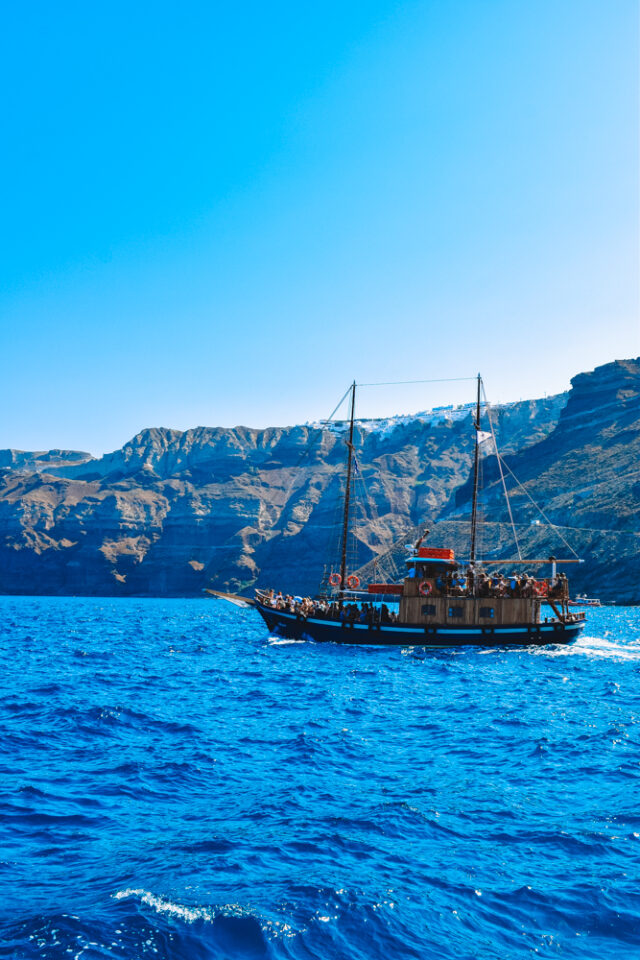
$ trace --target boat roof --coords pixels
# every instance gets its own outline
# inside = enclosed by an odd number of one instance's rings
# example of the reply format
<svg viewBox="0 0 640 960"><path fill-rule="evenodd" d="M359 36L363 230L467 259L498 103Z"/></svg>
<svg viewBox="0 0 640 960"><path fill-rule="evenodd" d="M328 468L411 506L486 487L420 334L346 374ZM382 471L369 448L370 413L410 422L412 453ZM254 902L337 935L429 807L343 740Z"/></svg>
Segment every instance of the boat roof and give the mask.
<svg viewBox="0 0 640 960"><path fill-rule="evenodd" d="M456 561L445 559L439 557L417 556L406 558L406 563L418 563L441 564L445 566L456 566L458 565Z"/></svg>

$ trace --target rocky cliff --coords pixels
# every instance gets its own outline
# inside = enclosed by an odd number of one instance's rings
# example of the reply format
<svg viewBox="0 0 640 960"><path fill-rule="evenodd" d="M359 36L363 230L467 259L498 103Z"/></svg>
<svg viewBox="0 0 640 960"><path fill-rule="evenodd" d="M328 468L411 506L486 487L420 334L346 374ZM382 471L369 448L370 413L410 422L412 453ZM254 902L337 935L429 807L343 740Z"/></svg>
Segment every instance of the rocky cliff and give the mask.
<svg viewBox="0 0 640 960"><path fill-rule="evenodd" d="M326 427L309 425L266 429L202 427L182 432L157 428L143 431L121 449L97 460L74 452L26 453L0 450L0 591L7 593L61 593L103 595L198 595L205 585L243 591L259 581L306 593L316 589L325 565L335 561L345 452L343 424ZM493 410L497 440L508 465L568 541L588 560L574 579L580 588L626 599L640 599L640 579L637 575L640 427L640 361L621 361L575 377L568 395L506 405ZM357 424L356 526L350 547L351 567L385 556L388 548L419 524L430 523L433 542L454 538L462 553L468 536L469 480L473 450L472 411L460 408ZM485 552L513 550L494 456L483 457L483 499ZM554 532L538 526L526 493L512 496L523 547L562 554Z"/></svg>
<svg viewBox="0 0 640 960"><path fill-rule="evenodd" d="M538 442L504 457L505 461L522 485L518 486L507 474L507 486L512 492L513 506L522 522L527 556L533 551L550 550L558 556L570 556L563 538L588 562L569 571L575 590L595 591L607 598L640 601L640 359L613 363L574 377L570 394L554 431ZM496 458L492 457L485 464L485 514L498 521L508 519ZM468 482L454 494L455 507L447 512L450 517L464 512L471 489ZM500 551L510 542L512 556L515 542L505 529ZM544 522L546 518L560 529L555 533ZM537 511L531 500L543 506L544 517Z"/></svg>

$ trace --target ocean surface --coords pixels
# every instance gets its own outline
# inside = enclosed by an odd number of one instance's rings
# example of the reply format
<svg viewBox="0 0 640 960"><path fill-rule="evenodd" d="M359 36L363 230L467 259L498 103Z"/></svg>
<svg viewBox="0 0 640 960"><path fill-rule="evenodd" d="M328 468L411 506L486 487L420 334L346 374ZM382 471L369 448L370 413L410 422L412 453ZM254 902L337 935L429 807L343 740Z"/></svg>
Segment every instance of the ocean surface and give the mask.
<svg viewBox="0 0 640 960"><path fill-rule="evenodd" d="M0 956L15 958L289 958L295 960L346 958L626 958L640 955L640 608L592 610L584 638L569 647L442 651L335 646L270 639L256 613L213 600L136 600L0 597Z"/></svg>

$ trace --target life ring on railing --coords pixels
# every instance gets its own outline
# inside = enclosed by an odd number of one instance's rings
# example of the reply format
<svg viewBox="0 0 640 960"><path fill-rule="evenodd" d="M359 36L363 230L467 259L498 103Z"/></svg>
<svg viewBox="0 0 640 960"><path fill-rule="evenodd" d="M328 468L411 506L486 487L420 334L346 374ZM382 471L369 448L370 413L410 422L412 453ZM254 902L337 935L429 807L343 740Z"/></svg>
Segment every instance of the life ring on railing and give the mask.
<svg viewBox="0 0 640 960"><path fill-rule="evenodd" d="M419 589L420 594L426 597L430 595L433 588L431 583L427 580L423 580L419 585L418 589Z"/></svg>
<svg viewBox="0 0 640 960"><path fill-rule="evenodd" d="M334 572L330 575L329 579L329 583L331 587L336 587L341 585L342 579L339 573Z"/></svg>
<svg viewBox="0 0 640 960"><path fill-rule="evenodd" d="M545 580L535 582L534 588L536 596L542 597L547 596L548 592L548 584Z"/></svg>
<svg viewBox="0 0 640 960"><path fill-rule="evenodd" d="M346 584L350 589L354 590L358 588L360 584L359 578L354 574L346 577Z"/></svg>

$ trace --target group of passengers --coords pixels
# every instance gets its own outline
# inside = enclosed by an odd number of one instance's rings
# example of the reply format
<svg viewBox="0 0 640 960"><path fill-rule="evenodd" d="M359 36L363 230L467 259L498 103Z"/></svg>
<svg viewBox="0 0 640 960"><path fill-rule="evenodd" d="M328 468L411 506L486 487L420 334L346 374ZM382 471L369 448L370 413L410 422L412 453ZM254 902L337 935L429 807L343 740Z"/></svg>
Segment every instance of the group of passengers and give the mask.
<svg viewBox="0 0 640 960"><path fill-rule="evenodd" d="M544 596L563 598L565 592L566 578L564 573L549 581L545 580L538 580L534 577L525 573L508 577L503 574L496 574L491 576L481 572L478 578L476 595L482 597L534 598Z"/></svg>
<svg viewBox="0 0 640 960"><path fill-rule="evenodd" d="M420 585L429 584L425 595L442 596L492 598L536 598L547 597L562 600L568 598L568 581L563 573L548 581L540 581L525 573L508 577L500 573L492 575L481 572L475 575L470 571L465 574L461 572L455 572L422 581ZM332 600L325 598L314 600L308 597L298 597L270 589L261 594L262 601L276 610L292 614L300 619L315 618L333 620L351 623L378 624L389 624L397 622L397 614L389 609L386 604L361 603Z"/></svg>
<svg viewBox="0 0 640 960"><path fill-rule="evenodd" d="M397 614L389 609L385 603L380 606L365 602L359 604L354 602L342 603L325 599L314 600L308 597L301 598L277 593L273 590L268 590L262 595L262 599L265 604L277 610L293 614L302 619L312 618L335 620L350 623L361 623L368 624L377 623L388 624L397 622Z"/></svg>
<svg viewBox="0 0 640 960"><path fill-rule="evenodd" d="M461 572L448 573L443 576L439 576L427 581L434 596L448 596L489 598L493 597L516 598L534 598L544 596L561 599L568 593L568 581L563 573L548 581L539 580L527 574L507 576L501 573L490 575L482 571L475 576L471 570L465 574Z"/></svg>

